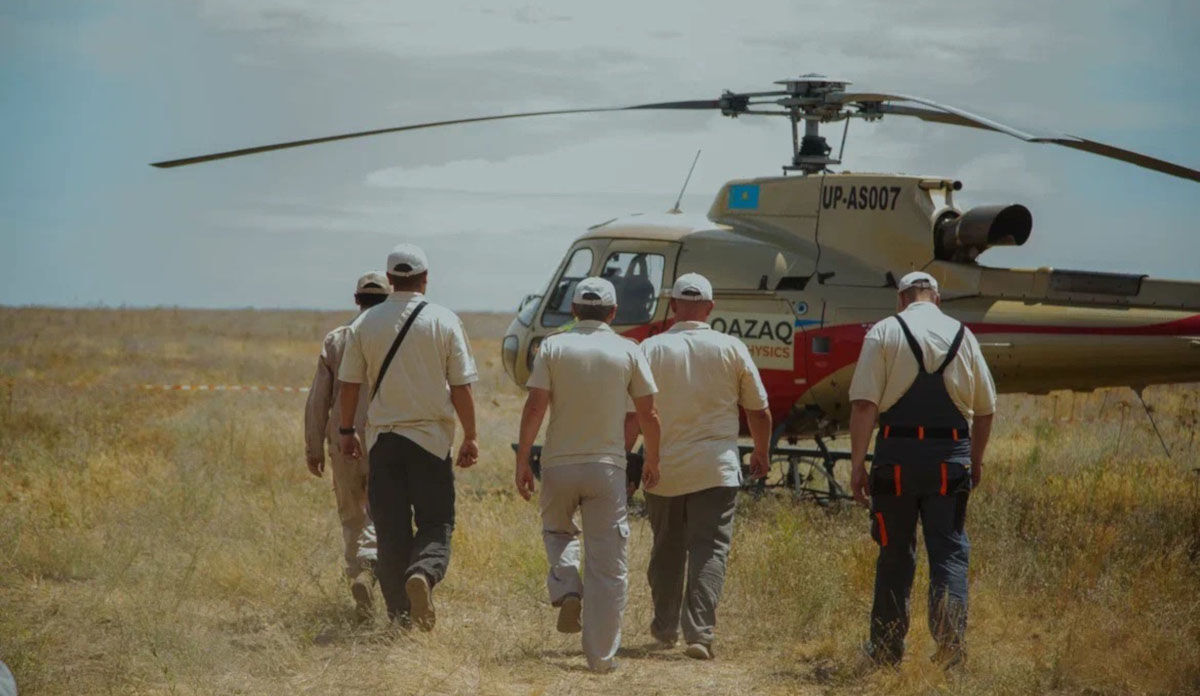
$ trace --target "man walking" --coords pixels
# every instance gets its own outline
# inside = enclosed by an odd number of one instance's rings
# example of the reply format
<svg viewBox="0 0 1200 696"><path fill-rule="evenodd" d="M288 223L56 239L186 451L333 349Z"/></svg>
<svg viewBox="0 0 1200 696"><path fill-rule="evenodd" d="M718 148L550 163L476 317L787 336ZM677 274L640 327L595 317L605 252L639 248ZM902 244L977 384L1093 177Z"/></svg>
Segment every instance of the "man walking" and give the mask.
<svg viewBox="0 0 1200 696"><path fill-rule="evenodd" d="M308 393L305 412L305 436L307 465L313 476L322 477L325 467L325 446L328 441L332 483L342 530L346 569L359 618L366 619L371 615L372 603L371 589L377 555L374 528L370 521L367 504L367 470L364 459L350 457L341 450L335 424L341 413L340 392L337 376L350 328L346 325L333 330L325 337L314 377ZM359 277L353 298L361 313L384 301L390 292L388 282L382 273L372 272ZM364 391L357 402L354 419L354 429L361 437L364 432L367 405Z"/></svg>
<svg viewBox="0 0 1200 696"><path fill-rule="evenodd" d="M916 562L916 523L920 517L930 566L929 627L938 647L933 659L949 668L965 661L964 637L967 619L967 574L969 543L964 527L969 491L979 484L995 406L995 387L976 338L963 324L941 313L937 281L925 272L906 274L898 283L898 314L875 324L866 336L850 388L852 455L851 489L857 501L871 508L873 538L880 545L867 653L878 664L896 664L902 659L909 622L909 600ZM877 416L880 427L870 473L865 467L865 456Z"/></svg>
<svg viewBox="0 0 1200 696"><path fill-rule="evenodd" d="M450 454L456 413L464 431L456 465L466 468L477 462L478 450L471 384L479 379L462 323L454 313L423 298L428 279L428 264L424 251L411 244L398 244L388 256L387 275L394 292L382 303L353 321L339 373L341 385L341 450L361 458L363 449L353 427L354 405L365 385L368 400L365 448L369 455L368 495L378 541L377 575L390 619L405 625L410 618L421 630L432 630L436 617L431 590L443 579L449 563L455 496Z"/></svg>
<svg viewBox="0 0 1200 696"><path fill-rule="evenodd" d="M557 627L563 633L582 632L582 646L591 670L611 672L620 643L620 621L627 597L626 551L629 528L626 516L625 421L628 400L632 398L645 440L643 483L649 489L657 484L659 423L654 407L655 384L637 344L614 333L608 325L616 314L616 295L612 283L600 278L587 278L579 282L573 293L573 313L578 322L571 331L547 337L537 354L528 383L529 393L522 415L516 461L515 483L520 495L529 501L535 485L529 457L548 406L550 419L541 460L542 491L540 502L544 542L550 566L547 582L551 604L559 608ZM580 530L573 521L576 510L581 511L585 576L580 578Z"/></svg>
<svg viewBox="0 0 1200 696"><path fill-rule="evenodd" d="M668 332L647 339L641 345L659 390L657 403L662 423L661 470L659 485L645 497L654 538L647 575L655 610L650 632L662 645L674 646L681 626L688 656L698 659L712 659L717 605L721 595L733 529L736 495L741 483L738 407L743 408L755 448L751 456L751 474L757 478L766 475L769 465L771 421L766 392L746 345L736 338L713 330L706 322L714 307L712 285L698 273L680 275L672 290L670 305L677 321Z"/></svg>

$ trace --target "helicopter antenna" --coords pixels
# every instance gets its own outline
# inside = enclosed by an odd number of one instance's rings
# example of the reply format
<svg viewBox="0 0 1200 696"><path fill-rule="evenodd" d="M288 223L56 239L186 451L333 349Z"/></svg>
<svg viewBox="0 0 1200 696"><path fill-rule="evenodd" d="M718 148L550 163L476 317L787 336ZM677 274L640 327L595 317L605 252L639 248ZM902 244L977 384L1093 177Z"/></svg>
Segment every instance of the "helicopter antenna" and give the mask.
<svg viewBox="0 0 1200 696"><path fill-rule="evenodd" d="M846 142L848 134L848 130L850 123L851 119L847 118L844 125L843 135L839 149L839 153L838 158L839 162L843 160L844 149Z"/></svg>
<svg viewBox="0 0 1200 696"><path fill-rule="evenodd" d="M1145 401L1143 395L1144 388L1137 388L1135 391L1159 441L1168 459L1171 459L1171 453L1159 429L1151 411Z"/></svg>
<svg viewBox="0 0 1200 696"><path fill-rule="evenodd" d="M678 197L672 209L666 212L673 214L679 214L682 212L680 208L681 200L685 192L702 150L698 149L684 182Z"/></svg>

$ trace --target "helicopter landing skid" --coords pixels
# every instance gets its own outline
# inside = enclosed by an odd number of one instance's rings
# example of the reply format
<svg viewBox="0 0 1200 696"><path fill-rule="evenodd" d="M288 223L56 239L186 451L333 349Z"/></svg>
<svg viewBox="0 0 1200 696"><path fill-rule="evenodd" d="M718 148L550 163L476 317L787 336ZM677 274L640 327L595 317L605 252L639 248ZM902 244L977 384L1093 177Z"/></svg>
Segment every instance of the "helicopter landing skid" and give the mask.
<svg viewBox="0 0 1200 696"><path fill-rule="evenodd" d="M739 445L739 450L743 463L743 489L759 496L765 493L767 489L785 489L791 491L795 499L809 499L824 507L841 500L853 499L837 480L835 474L837 462L851 459L850 452L830 450L820 436L813 437L817 449L802 448L793 446L774 446L771 451L771 467L766 478L755 480L749 477L748 456L753 448ZM776 463L780 465L777 473Z"/></svg>

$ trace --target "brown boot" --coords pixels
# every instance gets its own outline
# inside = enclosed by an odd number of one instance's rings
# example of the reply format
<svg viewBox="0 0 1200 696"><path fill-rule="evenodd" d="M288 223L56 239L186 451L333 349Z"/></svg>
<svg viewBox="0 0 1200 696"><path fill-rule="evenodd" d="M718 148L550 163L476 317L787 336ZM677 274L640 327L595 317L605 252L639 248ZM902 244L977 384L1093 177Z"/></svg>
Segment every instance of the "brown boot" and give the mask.
<svg viewBox="0 0 1200 696"><path fill-rule="evenodd" d="M415 572L406 580L405 589L410 605L410 613L413 623L423 631L431 631L434 627L436 620L436 615L432 598L432 589L429 581L422 572Z"/></svg>
<svg viewBox="0 0 1200 696"><path fill-rule="evenodd" d="M563 599L559 607L559 611L556 628L559 632L568 634L581 632L582 628L581 623L581 601L579 596L570 594Z"/></svg>
<svg viewBox="0 0 1200 696"><path fill-rule="evenodd" d="M375 581L374 573L369 569L363 569L351 580L350 589L355 602L356 615L359 621L367 621L374 617L373 607L374 608L371 588Z"/></svg>

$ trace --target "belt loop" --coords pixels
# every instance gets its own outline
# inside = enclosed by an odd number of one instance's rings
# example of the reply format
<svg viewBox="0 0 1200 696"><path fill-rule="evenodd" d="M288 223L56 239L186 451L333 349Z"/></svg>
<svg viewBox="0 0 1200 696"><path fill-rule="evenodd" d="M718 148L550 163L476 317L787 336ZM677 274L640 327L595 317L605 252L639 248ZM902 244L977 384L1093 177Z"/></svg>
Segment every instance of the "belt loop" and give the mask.
<svg viewBox="0 0 1200 696"><path fill-rule="evenodd" d="M888 439L888 438L890 434L890 425L886 425L884 426L883 437L884 439Z"/></svg>
<svg viewBox="0 0 1200 696"><path fill-rule="evenodd" d="M919 440L923 440L925 436L925 430L923 426L918 426L917 431L918 429L918 438Z"/></svg>
<svg viewBox="0 0 1200 696"><path fill-rule="evenodd" d="M894 465L894 486L896 495L900 496L902 492L901 473L901 466L897 464L898 465Z"/></svg>
<svg viewBox="0 0 1200 696"><path fill-rule="evenodd" d="M947 494L948 482L947 463L943 461L940 466L941 472L941 480L940 495L944 496Z"/></svg>

